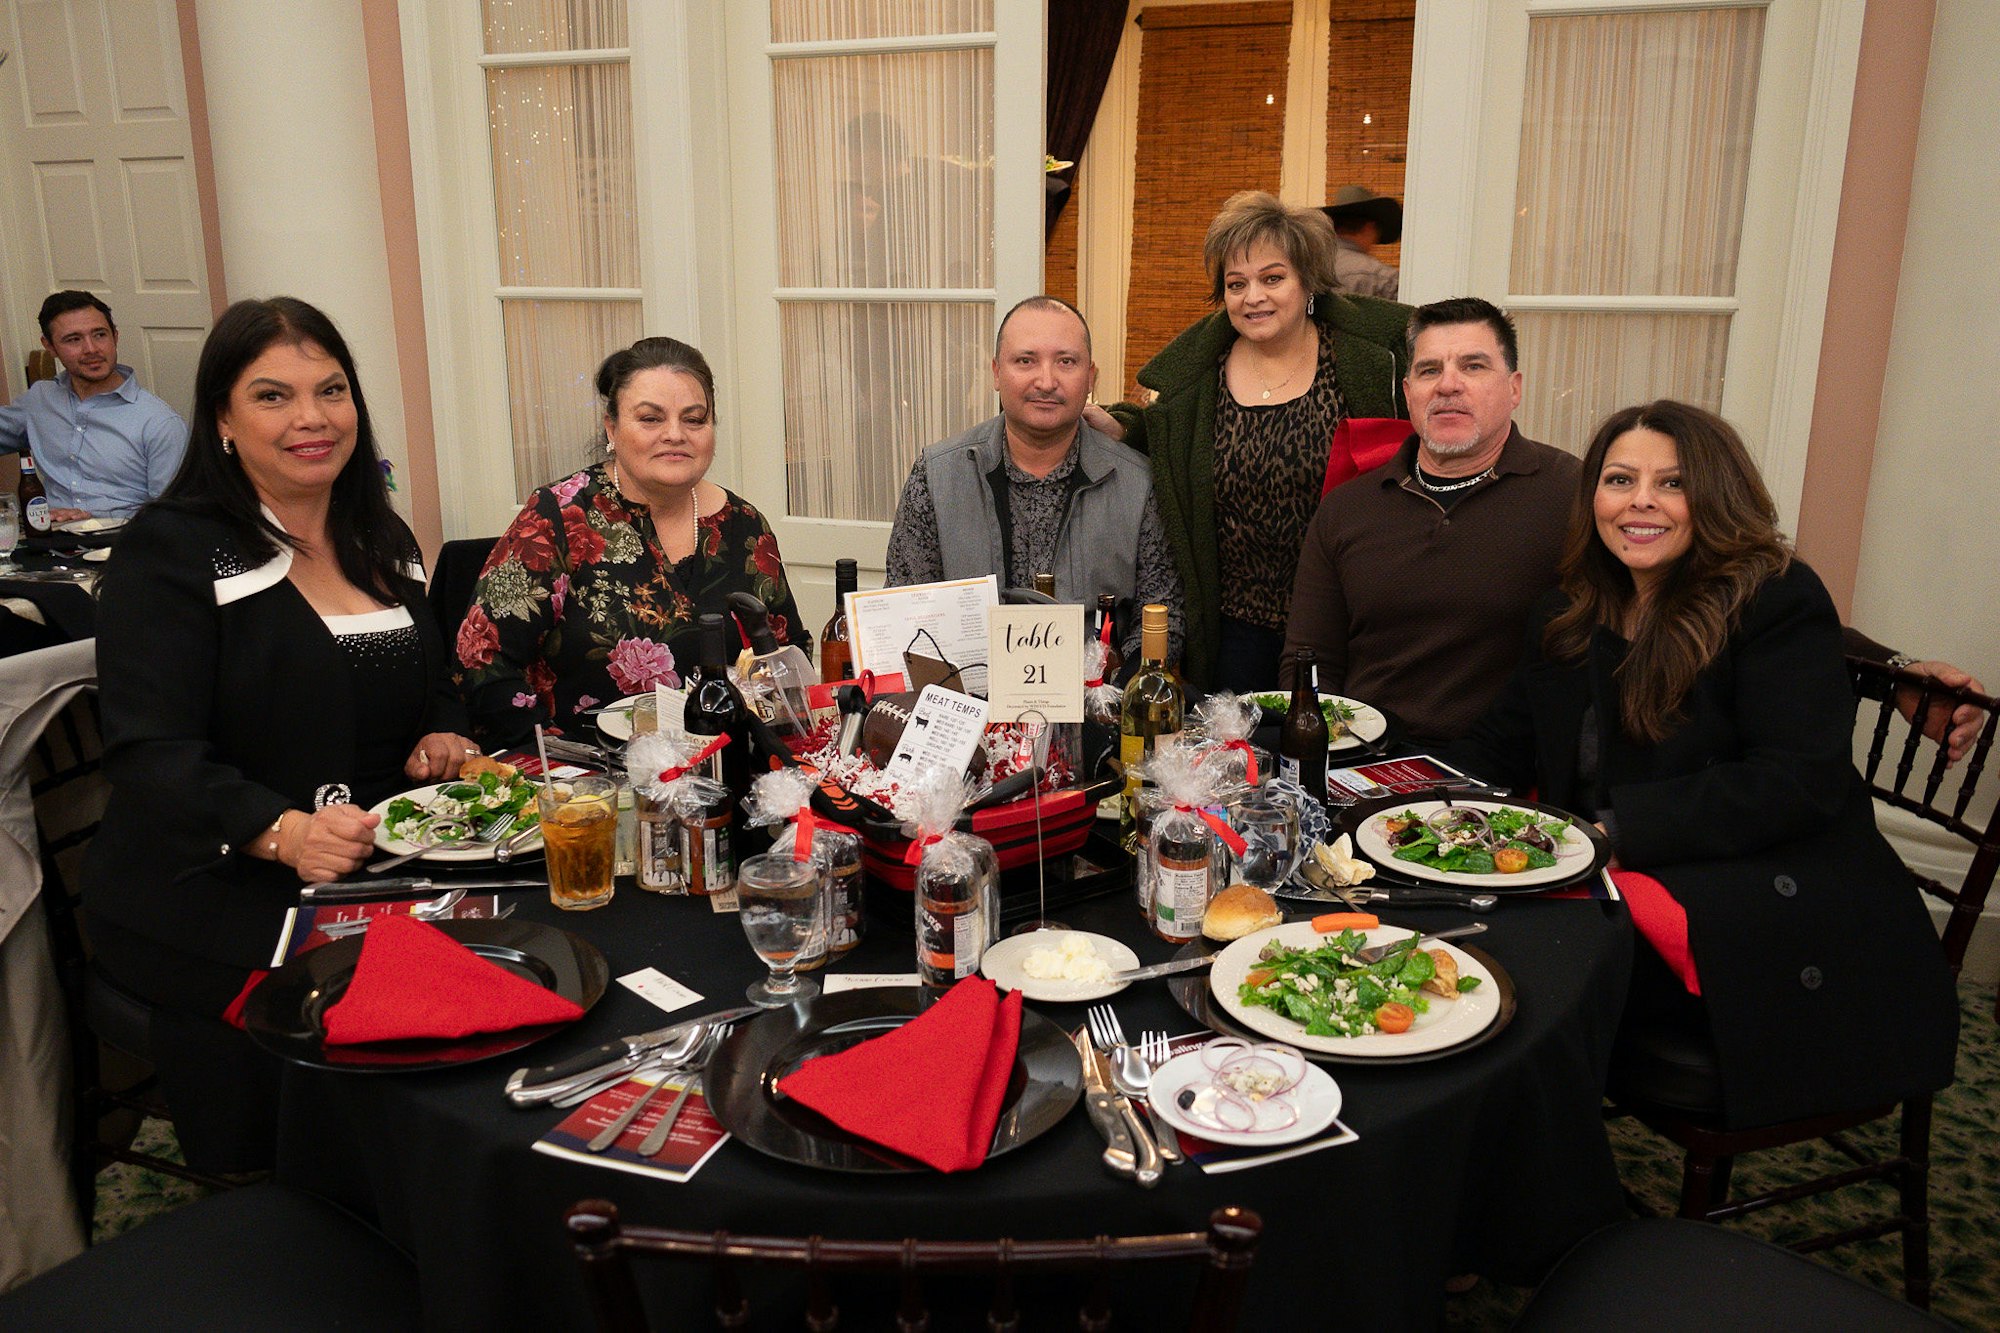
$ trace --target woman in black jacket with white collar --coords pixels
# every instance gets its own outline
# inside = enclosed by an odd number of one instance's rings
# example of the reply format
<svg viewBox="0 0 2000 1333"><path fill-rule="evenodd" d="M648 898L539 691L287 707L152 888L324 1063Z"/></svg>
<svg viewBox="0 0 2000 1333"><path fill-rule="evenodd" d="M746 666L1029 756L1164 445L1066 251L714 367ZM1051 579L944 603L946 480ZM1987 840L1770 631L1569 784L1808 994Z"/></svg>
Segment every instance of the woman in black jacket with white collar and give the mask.
<svg viewBox="0 0 2000 1333"><path fill-rule="evenodd" d="M1879 832L1849 749L1855 706L1843 665L1840 621L1826 589L1779 534L1774 505L1737 433L1716 415L1664 400L1616 413L1599 428L1586 455L1558 588L1539 605L1523 662L1504 693L1450 756L1470 770L1603 823L1620 864L1662 884L1666 917L1685 911L1687 954L1678 976L1649 951L1641 955L1628 1021L1690 1025L1712 1037L1720 1078L1715 1105L1688 1105L1739 1127L1881 1104L1950 1083L1958 1015L1950 973L1914 883Z"/></svg>
<svg viewBox="0 0 2000 1333"><path fill-rule="evenodd" d="M168 490L125 528L100 588L98 652L110 802L85 866L84 901L97 961L114 980L158 1007L152 1036L163 1088L189 1161L221 1172L257 1169L270 1161L277 1068L223 1018L270 951L301 885L358 869L373 852L373 804L414 783L449 778L473 752L423 592L417 542L390 507L365 403L346 342L320 310L289 297L233 304L212 328L198 363L188 456Z"/></svg>

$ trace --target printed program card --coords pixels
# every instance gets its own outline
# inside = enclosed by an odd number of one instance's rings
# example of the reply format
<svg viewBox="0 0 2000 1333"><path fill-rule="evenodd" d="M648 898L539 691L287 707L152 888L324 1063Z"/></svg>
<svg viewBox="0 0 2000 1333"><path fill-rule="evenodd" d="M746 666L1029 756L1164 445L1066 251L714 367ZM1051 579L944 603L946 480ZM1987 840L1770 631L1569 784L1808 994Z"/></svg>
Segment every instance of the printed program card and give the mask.
<svg viewBox="0 0 2000 1333"><path fill-rule="evenodd" d="M730 1137L710 1111L705 1097L698 1091L689 1096L661 1150L651 1158L640 1155L637 1148L668 1110L687 1075L670 1081L604 1153L587 1152L585 1145L629 1108L652 1084L647 1081L631 1078L585 1102L532 1146L535 1151L587 1164L678 1182L690 1179Z"/></svg>
<svg viewBox="0 0 2000 1333"><path fill-rule="evenodd" d="M1080 605L1025 605L996 607L991 610L987 651L989 716L1000 721L1013 721L1032 711L1041 713L1048 723L1083 722L1083 669L1084 613Z"/></svg>
<svg viewBox="0 0 2000 1333"><path fill-rule="evenodd" d="M846 606L853 646L853 669L857 677L863 672L907 674L905 651L937 656L962 669L965 687L977 693L985 686L988 612L999 604L998 578L988 575L973 579L911 585L846 593Z"/></svg>

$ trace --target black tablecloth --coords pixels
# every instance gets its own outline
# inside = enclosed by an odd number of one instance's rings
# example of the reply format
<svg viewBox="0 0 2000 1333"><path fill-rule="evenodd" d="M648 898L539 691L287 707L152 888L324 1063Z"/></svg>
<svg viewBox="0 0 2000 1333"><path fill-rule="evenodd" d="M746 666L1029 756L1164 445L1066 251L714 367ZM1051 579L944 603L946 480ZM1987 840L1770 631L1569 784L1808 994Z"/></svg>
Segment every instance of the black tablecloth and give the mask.
<svg viewBox="0 0 2000 1333"><path fill-rule="evenodd" d="M70 554L57 554L47 548L48 538L25 540L13 557L17 570L0 574L0 597L22 599L34 604L54 642L66 642L95 637L95 599L82 583L60 576L63 571L99 569Z"/></svg>
<svg viewBox="0 0 2000 1333"><path fill-rule="evenodd" d="M1198 1229L1214 1206L1244 1204L1262 1213L1267 1228L1251 1286L1251 1319L1425 1329L1440 1322L1445 1278L1466 1271L1531 1282L1578 1237L1622 1215L1616 1176L1600 1117L1600 1093L1631 960L1630 929L1622 907L1591 901L1508 901L1480 943L1514 977L1520 1009L1510 1028L1486 1046L1433 1063L1387 1068L1332 1066L1359 1141L1281 1163L1217 1176L1178 1166L1151 1192L1108 1176L1082 1108L1042 1138L965 1176L853 1177L772 1160L740 1144L726 1144L692 1181L676 1185L530 1152L532 1142L567 1113L511 1110L501 1094L505 1076L522 1063L545 1064L619 1035L670 1021L617 983L581 1024L519 1057L421 1075L351 1075L292 1068L286 1079L278 1175L374 1218L419 1264L429 1327L544 1330L587 1326L582 1288L560 1231L563 1210L580 1197L608 1196L634 1221L755 1233L871 1237L1058 1237ZM556 922L596 942L618 976L651 964L707 997L681 1016L735 1003L761 970L732 915L715 915L706 901L656 897L624 886L606 909L561 914L539 894L516 893L518 917ZM1171 957L1174 947L1143 933L1128 891L1062 911L1066 923L1124 938L1149 962ZM1192 1028L1159 981L1131 987L1114 1002L1127 1030ZM879 924L837 971L911 972L910 934ZM1065 1029L1081 1024L1084 1006L1040 1005ZM1432 910L1401 923L1458 924L1458 913ZM671 1289L699 1309L698 1282Z"/></svg>

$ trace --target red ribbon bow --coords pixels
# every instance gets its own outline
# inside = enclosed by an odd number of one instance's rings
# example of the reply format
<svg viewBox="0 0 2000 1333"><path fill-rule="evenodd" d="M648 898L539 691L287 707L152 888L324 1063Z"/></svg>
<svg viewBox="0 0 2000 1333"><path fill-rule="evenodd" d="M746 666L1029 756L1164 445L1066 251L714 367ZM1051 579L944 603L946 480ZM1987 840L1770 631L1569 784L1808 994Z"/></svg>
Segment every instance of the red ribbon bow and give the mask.
<svg viewBox="0 0 2000 1333"><path fill-rule="evenodd" d="M920 865L924 847L942 841L943 835L939 833L921 834L912 841L903 856L904 863L913 867Z"/></svg>
<svg viewBox="0 0 2000 1333"><path fill-rule="evenodd" d="M701 749L689 758L685 764L672 766L660 771L657 779L663 783L671 783L687 776L695 771L703 762L717 753L730 742L730 736L726 733L717 736Z"/></svg>
<svg viewBox="0 0 2000 1333"><path fill-rule="evenodd" d="M814 834L821 830L840 833L855 833L853 829L818 816L807 806L801 806L795 816L795 832L793 854L795 862L803 863L811 859Z"/></svg>
<svg viewBox="0 0 2000 1333"><path fill-rule="evenodd" d="M1107 649L1107 654L1103 660L1108 661L1108 651L1111 647L1113 626L1112 617L1108 615L1103 618L1100 631L1099 640ZM1100 675L1085 682L1087 688L1095 688L1100 686L1105 682L1101 673Z"/></svg>
<svg viewBox="0 0 2000 1333"><path fill-rule="evenodd" d="M1215 749L1220 750L1240 750L1245 756L1246 781L1251 785L1257 785L1259 780L1259 771L1254 747L1239 738L1220 743ZM1197 763L1203 762L1209 755L1204 755Z"/></svg>
<svg viewBox="0 0 2000 1333"><path fill-rule="evenodd" d="M1183 803L1174 805L1175 810L1191 813L1207 824L1234 856L1242 857L1246 850L1246 844L1242 837L1221 817L1209 809L1196 807Z"/></svg>

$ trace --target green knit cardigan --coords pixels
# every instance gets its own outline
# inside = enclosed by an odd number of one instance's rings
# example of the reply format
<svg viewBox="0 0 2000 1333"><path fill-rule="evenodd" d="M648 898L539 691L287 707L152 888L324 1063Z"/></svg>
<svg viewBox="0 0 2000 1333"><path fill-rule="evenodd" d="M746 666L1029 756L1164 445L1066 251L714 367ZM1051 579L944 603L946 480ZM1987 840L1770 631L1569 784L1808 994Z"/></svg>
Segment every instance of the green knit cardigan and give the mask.
<svg viewBox="0 0 2000 1333"><path fill-rule="evenodd" d="M1173 548L1184 588L1186 632L1181 675L1194 690L1207 691L1214 676L1219 639L1220 598L1214 494L1214 437L1220 362L1237 336L1225 312L1219 310L1194 324L1158 353L1138 374L1138 382L1158 395L1147 407L1122 402L1108 410L1125 428L1124 442L1151 457L1155 497L1164 530ZM1401 383L1408 366L1403 336L1412 307L1378 298L1321 293L1315 298L1313 318L1333 341L1336 380L1348 414L1354 417L1406 417Z"/></svg>

